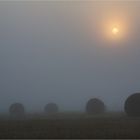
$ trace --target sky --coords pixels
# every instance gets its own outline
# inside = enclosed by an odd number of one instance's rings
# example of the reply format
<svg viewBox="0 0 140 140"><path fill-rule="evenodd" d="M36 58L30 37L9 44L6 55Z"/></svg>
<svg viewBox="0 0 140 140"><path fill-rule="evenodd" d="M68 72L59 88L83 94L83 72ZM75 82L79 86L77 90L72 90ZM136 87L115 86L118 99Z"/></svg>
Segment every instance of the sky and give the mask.
<svg viewBox="0 0 140 140"><path fill-rule="evenodd" d="M0 2L0 75L0 111L7 111L10 105L15 102L19 102L23 103L27 111L42 111L45 105L50 102L56 102L59 106L60 110L75 110L84 111L86 103L90 98L99 98L104 102L108 110L123 110L123 106L125 101L128 96L136 92L140 92L140 41L140 26L140 17L139 13L140 5L140 1L129 1L75 1L42 1L26 2L14 1ZM112 37L111 28L117 25L119 29L118 37Z"/></svg>

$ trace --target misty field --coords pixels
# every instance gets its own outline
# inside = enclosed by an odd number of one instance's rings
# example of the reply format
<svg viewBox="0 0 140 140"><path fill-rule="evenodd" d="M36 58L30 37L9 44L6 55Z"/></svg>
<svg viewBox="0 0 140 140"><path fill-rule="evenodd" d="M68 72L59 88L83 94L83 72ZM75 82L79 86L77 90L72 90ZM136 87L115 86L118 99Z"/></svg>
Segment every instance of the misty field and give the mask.
<svg viewBox="0 0 140 140"><path fill-rule="evenodd" d="M89 116L83 113L84 114L72 113L60 113L55 115L49 116L41 116L37 115L33 117L33 116L27 119L21 120L1 119L0 122L0 138L140 138L140 118L134 118L128 117L123 114L111 113L94 116Z"/></svg>

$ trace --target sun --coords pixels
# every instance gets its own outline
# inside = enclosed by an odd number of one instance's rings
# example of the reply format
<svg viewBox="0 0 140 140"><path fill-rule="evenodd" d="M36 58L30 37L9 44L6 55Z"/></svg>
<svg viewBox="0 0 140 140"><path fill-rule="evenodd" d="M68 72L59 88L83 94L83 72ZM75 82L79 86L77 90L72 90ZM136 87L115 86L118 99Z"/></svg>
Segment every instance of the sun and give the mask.
<svg viewBox="0 0 140 140"><path fill-rule="evenodd" d="M117 27L113 27L112 29L112 33L113 35L117 35L119 33L119 29Z"/></svg>

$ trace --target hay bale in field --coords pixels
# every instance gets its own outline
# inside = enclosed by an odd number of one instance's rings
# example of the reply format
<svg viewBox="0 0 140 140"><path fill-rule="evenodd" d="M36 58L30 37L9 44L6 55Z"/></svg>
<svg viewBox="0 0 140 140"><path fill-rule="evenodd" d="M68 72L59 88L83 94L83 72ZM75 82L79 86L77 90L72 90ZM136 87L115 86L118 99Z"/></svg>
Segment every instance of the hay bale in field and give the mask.
<svg viewBox="0 0 140 140"><path fill-rule="evenodd" d="M86 112L89 114L99 114L104 112L105 110L105 106L103 102L104 101L99 100L101 99L94 98L92 99L91 99L87 102L86 107Z"/></svg>
<svg viewBox="0 0 140 140"><path fill-rule="evenodd" d="M140 117L140 93L136 93L131 95L126 99L124 107L124 109L127 114L127 115L136 117Z"/></svg>
<svg viewBox="0 0 140 140"><path fill-rule="evenodd" d="M56 113L57 113L59 109L57 104L53 103L48 103L45 107L44 109L45 113L51 114Z"/></svg>
<svg viewBox="0 0 140 140"><path fill-rule="evenodd" d="M14 103L10 106L9 111L10 115L15 118L20 118L24 116L25 112L25 110L23 104L19 103Z"/></svg>

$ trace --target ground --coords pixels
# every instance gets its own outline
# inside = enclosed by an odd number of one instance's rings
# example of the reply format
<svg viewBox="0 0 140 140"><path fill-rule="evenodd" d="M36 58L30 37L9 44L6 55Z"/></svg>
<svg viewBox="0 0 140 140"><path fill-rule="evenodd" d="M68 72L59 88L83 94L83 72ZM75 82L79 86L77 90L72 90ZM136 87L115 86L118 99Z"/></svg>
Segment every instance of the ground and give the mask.
<svg viewBox="0 0 140 140"><path fill-rule="evenodd" d="M105 139L112 138L120 138L118 139L125 138L129 139L132 138L140 138L140 118L135 118L129 117L122 113L107 113L99 115L90 116L83 113L60 113L55 115L45 116L37 115L36 113L36 116L33 115L28 118L23 119L19 120L11 119L7 119L1 118L0 123L0 138L86 138L103 138L101 139L107 138Z"/></svg>

